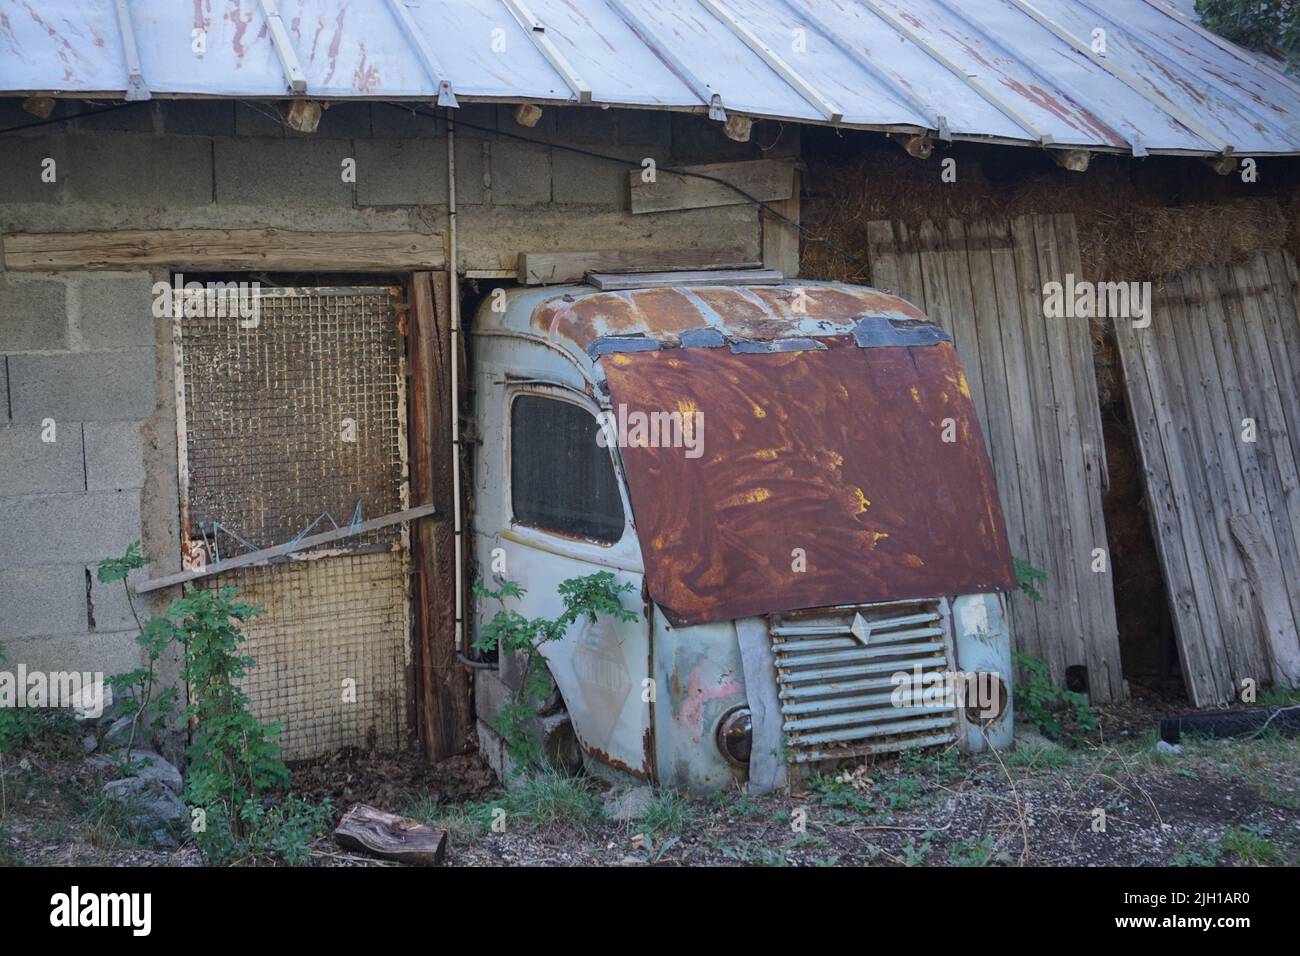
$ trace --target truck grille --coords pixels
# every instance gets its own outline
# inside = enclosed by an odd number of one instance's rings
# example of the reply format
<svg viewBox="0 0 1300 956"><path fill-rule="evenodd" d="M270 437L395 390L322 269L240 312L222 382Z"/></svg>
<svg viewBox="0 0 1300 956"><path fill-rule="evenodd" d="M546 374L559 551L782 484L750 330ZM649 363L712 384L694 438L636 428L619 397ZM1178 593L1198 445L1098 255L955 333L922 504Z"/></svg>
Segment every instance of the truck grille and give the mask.
<svg viewBox="0 0 1300 956"><path fill-rule="evenodd" d="M950 703L927 706L893 706L894 674L920 666L923 673L951 671L951 644L947 626L946 602L934 599L774 614L769 621L788 758L798 763L845 758L944 744L956 740L957 708ZM852 629L860 614L864 644Z"/></svg>

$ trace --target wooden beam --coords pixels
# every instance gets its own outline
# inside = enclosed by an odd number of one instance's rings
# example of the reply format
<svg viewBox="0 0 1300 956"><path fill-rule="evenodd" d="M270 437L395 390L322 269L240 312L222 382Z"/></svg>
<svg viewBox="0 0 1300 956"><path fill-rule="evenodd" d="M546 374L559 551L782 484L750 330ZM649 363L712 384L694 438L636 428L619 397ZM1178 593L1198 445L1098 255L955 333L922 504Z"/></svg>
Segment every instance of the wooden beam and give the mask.
<svg viewBox="0 0 1300 956"><path fill-rule="evenodd" d="M10 270L111 269L161 267L220 270L345 270L354 272L391 271L442 265L443 254L441 237L411 232L303 232L275 229L184 229L176 230L126 230L67 233L16 233L4 237Z"/></svg>
<svg viewBox="0 0 1300 956"><path fill-rule="evenodd" d="M693 287L715 285L779 285L784 279L783 273L775 270L754 269L750 270L731 270L650 273L629 275L617 274L611 275L595 273L589 277L590 284L604 291L613 291L657 287Z"/></svg>
<svg viewBox="0 0 1300 956"><path fill-rule="evenodd" d="M743 249L688 249L633 251L548 252L519 253L517 281L529 285L544 285L580 281L589 273L643 273L682 270L737 269L756 267L762 263L746 256Z"/></svg>
<svg viewBox="0 0 1300 956"><path fill-rule="evenodd" d="M318 127L322 111L322 104L318 101L298 98L292 101L286 117L286 125L297 132L308 133L314 133Z"/></svg>
<svg viewBox="0 0 1300 956"><path fill-rule="evenodd" d="M334 832L335 841L344 848L358 850L381 858L414 865L436 866L443 862L447 841L447 833L414 820L385 812L363 804L355 804L345 815Z"/></svg>
<svg viewBox="0 0 1300 956"><path fill-rule="evenodd" d="M250 552L210 564L202 568L177 573L146 581L133 587L136 593L145 593L230 571L239 568L266 565L278 558L287 558L312 548L389 526L433 515L436 511L432 504L425 505L362 522L354 526L350 525Z"/></svg>
<svg viewBox="0 0 1300 956"><path fill-rule="evenodd" d="M415 525L412 541L415 609L414 663L417 730L427 757L433 763L468 749L472 722L468 670L457 661L456 630L456 554L454 526L450 520ZM448 273L415 272L410 279L407 335L410 368L409 417L412 493L439 506L443 514L452 515L455 492L453 473L452 416L460 412L451 405L450 388L452 354L450 328L450 283ZM464 375L458 404L464 404Z"/></svg>
<svg viewBox="0 0 1300 956"><path fill-rule="evenodd" d="M684 175L663 171L658 172L654 183L642 182L640 170L629 171L632 213L639 214L748 203L749 199L737 189L759 201L787 200L794 194L794 161L772 159L682 167L684 172L697 175Z"/></svg>

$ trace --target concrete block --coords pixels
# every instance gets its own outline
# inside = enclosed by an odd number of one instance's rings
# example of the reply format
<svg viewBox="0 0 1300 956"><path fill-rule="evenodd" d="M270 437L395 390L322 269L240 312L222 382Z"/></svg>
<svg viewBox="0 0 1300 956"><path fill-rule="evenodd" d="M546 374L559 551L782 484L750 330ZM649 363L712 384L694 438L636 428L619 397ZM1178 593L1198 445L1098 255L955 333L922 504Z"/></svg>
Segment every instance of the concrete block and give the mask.
<svg viewBox="0 0 1300 956"><path fill-rule="evenodd" d="M671 114L663 111L637 110L622 109L616 112L617 131L617 142L622 145L650 145L667 146L671 141L672 131Z"/></svg>
<svg viewBox="0 0 1300 956"><path fill-rule="evenodd" d="M341 102L322 110L321 116L317 129L311 133L302 133L289 129L286 134L291 137L342 138L346 139L371 137L372 133L371 104L367 102ZM288 105L283 109L287 115Z"/></svg>
<svg viewBox="0 0 1300 956"><path fill-rule="evenodd" d="M356 143L358 167L357 186L357 202L358 206L446 204L447 200L447 151L445 139L386 140L363 140ZM483 149L481 140L457 137L456 153L458 206L483 202Z"/></svg>
<svg viewBox="0 0 1300 956"><path fill-rule="evenodd" d="M9 495L43 494L85 491L85 466L83 458L82 432L80 423L70 421L60 424L56 422L50 433L55 440L49 443L41 439L48 432L39 425L7 425L0 428L0 494Z"/></svg>
<svg viewBox="0 0 1300 956"><path fill-rule="evenodd" d="M140 422L89 422L82 425L84 437L86 488L91 491L115 491L143 488L145 479L144 448Z"/></svg>
<svg viewBox="0 0 1300 956"><path fill-rule="evenodd" d="M98 581L97 564L84 566L84 579L89 588L86 603L87 611L86 619L94 632L113 632L138 628L122 582L116 581L106 583ZM148 579L148 569L139 569L128 577L132 586ZM143 599L136 597L136 607L143 621L149 615Z"/></svg>
<svg viewBox="0 0 1300 956"><path fill-rule="evenodd" d="M10 272L0 273L0 350L8 352L28 350L60 350L68 347L67 284L63 279L28 276Z"/></svg>
<svg viewBox="0 0 1300 956"><path fill-rule="evenodd" d="M7 356L0 355L0 423L8 423L10 420L10 414L8 394L8 361Z"/></svg>
<svg viewBox="0 0 1300 956"><path fill-rule="evenodd" d="M235 114L238 106L235 102L223 100L162 100L164 133L171 135L230 136L235 135Z"/></svg>
<svg viewBox="0 0 1300 956"><path fill-rule="evenodd" d="M729 139L723 132L722 124L695 114L673 113L671 118L672 158L674 164L681 165L733 161L760 158L756 139L753 135L748 143L740 143Z"/></svg>
<svg viewBox="0 0 1300 956"><path fill-rule="evenodd" d="M131 542L140 538L140 492L130 491L120 493L98 492L77 494L29 495L4 499L5 520L0 526L0 568L30 567L42 564L94 563L107 557L121 555Z"/></svg>
<svg viewBox="0 0 1300 956"><path fill-rule="evenodd" d="M128 351L67 353L56 355L10 355L8 361L10 405L13 422L36 423L52 417L56 422L81 421L139 420L148 417L154 411L155 397L154 353L152 349L133 349Z"/></svg>
<svg viewBox="0 0 1300 956"><path fill-rule="evenodd" d="M124 108L101 112L97 115L82 115L69 125L70 131L77 133L155 133L155 111L159 109L160 101L138 101Z"/></svg>
<svg viewBox="0 0 1300 956"><path fill-rule="evenodd" d="M70 136L69 198L78 201L149 207L204 206L212 201L212 155L209 141L198 138L171 138L125 134Z"/></svg>
<svg viewBox="0 0 1300 956"><path fill-rule="evenodd" d="M399 104L377 102L372 104L371 115L371 134L373 138L393 139L440 138L445 135L446 127L441 117L414 111L416 106L427 109L423 103ZM466 105L457 110L458 114L470 107ZM492 119L494 128L495 116L493 112Z"/></svg>
<svg viewBox="0 0 1300 956"><path fill-rule="evenodd" d="M560 142L579 144L608 146L616 141L618 112L611 109L602 109L598 107L564 107L555 109L557 132Z"/></svg>
<svg viewBox="0 0 1300 956"><path fill-rule="evenodd" d="M67 190L67 174L69 167L67 137L62 135L49 135L38 137L18 135L0 136L0 169L5 172L0 178L0 204L17 203L61 203ZM46 182L42 180L43 163L47 158L54 160L54 182Z"/></svg>
<svg viewBox="0 0 1300 956"><path fill-rule="evenodd" d="M498 139L491 146L492 202L497 205L528 205L551 202L551 150L545 147Z"/></svg>
<svg viewBox="0 0 1300 956"><path fill-rule="evenodd" d="M342 160L356 157L350 141L334 140L329 141L295 137L291 139L237 139L216 141L216 194L218 203L277 206L281 208L296 204L313 207L350 206L353 198L353 184L342 181ZM358 165L357 178L371 173Z"/></svg>
<svg viewBox="0 0 1300 956"><path fill-rule="evenodd" d="M137 632L129 630L109 634L103 633L59 636L42 636L25 638L6 643L7 660L1 667L12 672L19 663L25 664L28 670L55 671L73 671L99 673L109 676L131 670L142 664L142 652L136 641Z"/></svg>
<svg viewBox="0 0 1300 956"><path fill-rule="evenodd" d="M552 193L555 203L565 203L603 206L616 209L629 208L629 173L636 171L636 166L621 164L555 149L552 158ZM645 157L640 151L617 150L605 148L605 155L620 155L631 163L639 164ZM660 164L663 160L663 154L648 154Z"/></svg>
<svg viewBox="0 0 1300 956"><path fill-rule="evenodd" d="M39 635L83 633L89 628L86 610L87 585L84 567L79 564L30 568L18 568L0 571L0 635L8 647L10 639Z"/></svg>
<svg viewBox="0 0 1300 956"><path fill-rule="evenodd" d="M284 137L289 133L284 120L286 108L275 102L236 101L234 113L234 134L238 137Z"/></svg>
<svg viewBox="0 0 1300 956"><path fill-rule="evenodd" d="M155 343L155 319L152 313L153 301L153 277L147 273L87 276L80 283L79 306L74 320L80 332L80 346L87 350L151 346Z"/></svg>

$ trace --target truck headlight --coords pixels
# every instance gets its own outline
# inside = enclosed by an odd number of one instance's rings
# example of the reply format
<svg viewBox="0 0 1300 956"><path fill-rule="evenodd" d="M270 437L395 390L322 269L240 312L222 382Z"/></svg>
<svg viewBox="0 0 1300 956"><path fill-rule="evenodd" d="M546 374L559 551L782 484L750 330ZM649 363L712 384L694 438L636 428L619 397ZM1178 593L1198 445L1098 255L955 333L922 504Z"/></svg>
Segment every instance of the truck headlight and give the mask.
<svg viewBox="0 0 1300 956"><path fill-rule="evenodd" d="M746 768L750 759L752 744L752 717L750 709L744 705L732 709L725 714L719 723L716 735L717 746L729 763Z"/></svg>

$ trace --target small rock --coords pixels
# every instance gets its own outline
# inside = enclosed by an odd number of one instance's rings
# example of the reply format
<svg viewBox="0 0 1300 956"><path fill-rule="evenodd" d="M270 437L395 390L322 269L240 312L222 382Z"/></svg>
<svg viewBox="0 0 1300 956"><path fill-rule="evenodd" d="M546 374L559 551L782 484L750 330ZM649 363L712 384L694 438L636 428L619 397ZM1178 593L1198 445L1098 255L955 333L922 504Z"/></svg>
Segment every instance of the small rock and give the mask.
<svg viewBox="0 0 1300 956"><path fill-rule="evenodd" d="M1015 728L1014 735L1017 750L1023 748L1030 751L1062 750L1062 746L1043 735L1035 728L1018 724Z"/></svg>
<svg viewBox="0 0 1300 956"><path fill-rule="evenodd" d="M1182 752L1183 748L1181 744L1171 744L1162 739L1157 741L1156 747L1157 752L1163 753L1178 754Z"/></svg>
<svg viewBox="0 0 1300 956"><path fill-rule="evenodd" d="M604 812L609 819L619 822L629 822L642 816L654 799L653 790L648 786L637 786L635 787L615 789L606 796L604 802Z"/></svg>
<svg viewBox="0 0 1300 956"><path fill-rule="evenodd" d="M126 747L130 741L133 721L132 717L121 717L114 720L104 735L102 743L105 749ZM137 739L136 744L140 745L141 741Z"/></svg>
<svg viewBox="0 0 1300 956"><path fill-rule="evenodd" d="M97 749L98 745L97 737L93 734L88 734L82 738L82 742L83 750L87 753L92 753Z"/></svg>
<svg viewBox="0 0 1300 956"><path fill-rule="evenodd" d="M156 778L131 777L126 779L111 781L103 786L103 793L124 807L132 823L139 831L149 833L156 846L167 848L179 846L177 836L183 829L187 814L186 807L173 791Z"/></svg>
<svg viewBox="0 0 1300 956"><path fill-rule="evenodd" d="M86 762L96 769L113 771L120 776L128 779L139 778L157 780L173 792L179 794L183 787L182 775L178 769L158 754L143 750L132 750L128 765L123 751L95 754Z"/></svg>

